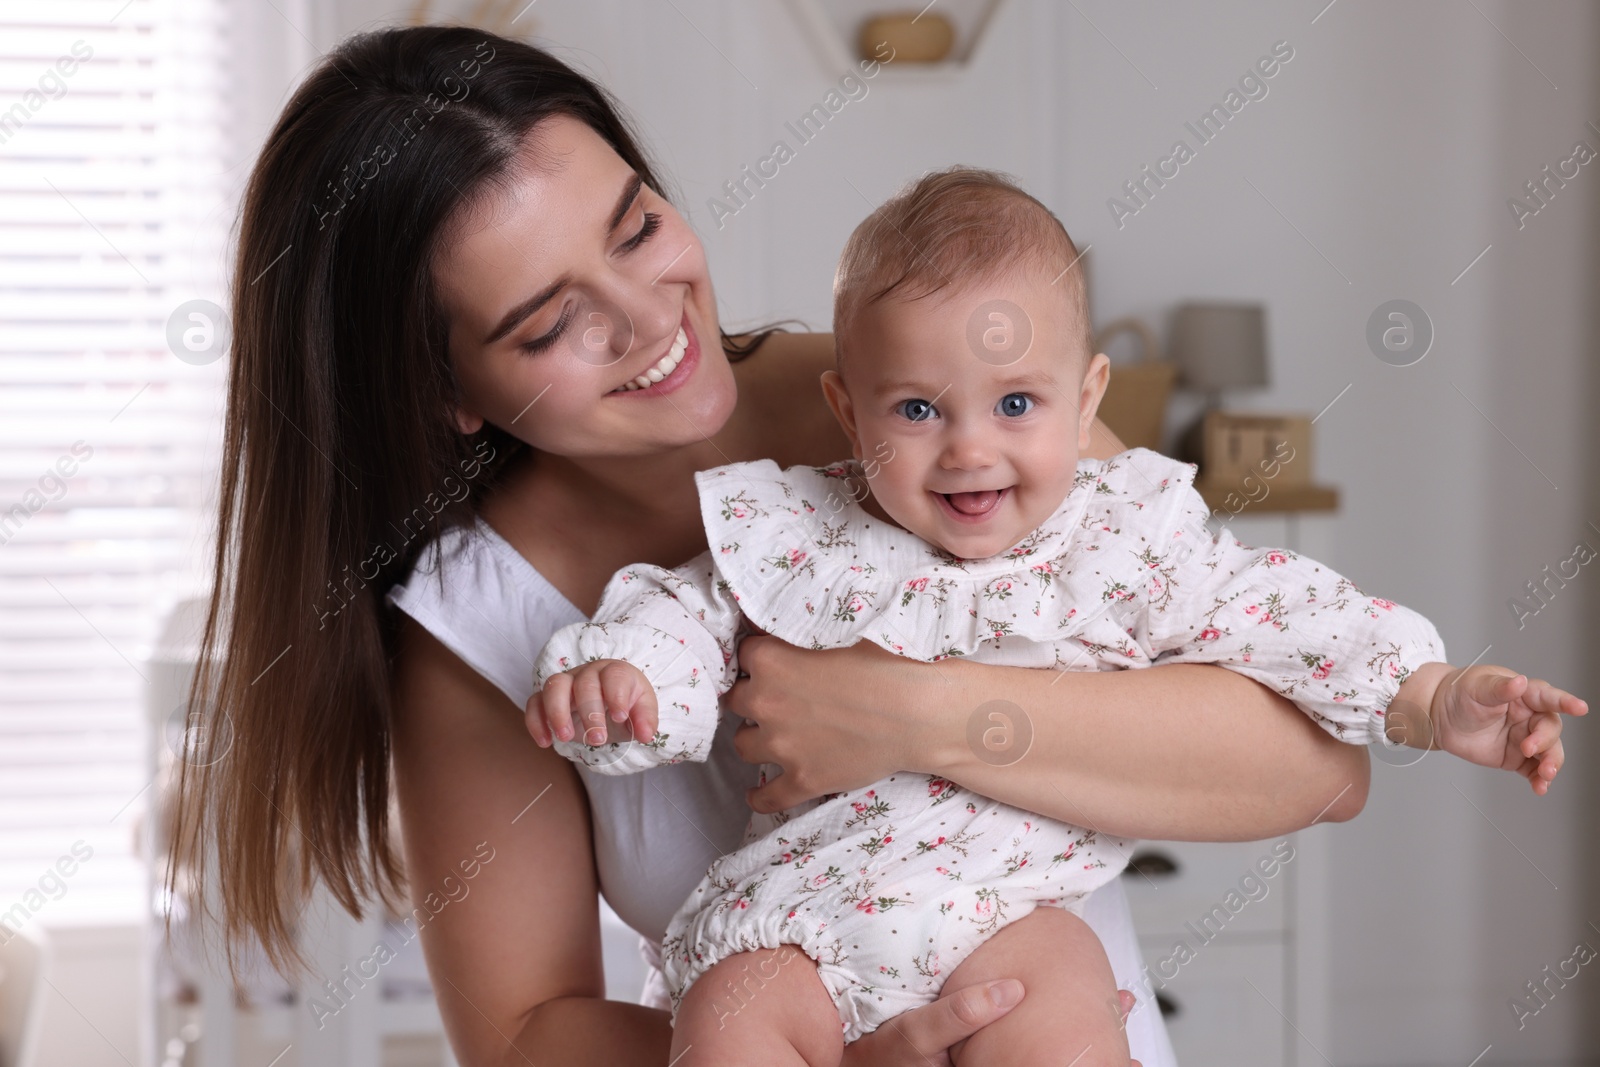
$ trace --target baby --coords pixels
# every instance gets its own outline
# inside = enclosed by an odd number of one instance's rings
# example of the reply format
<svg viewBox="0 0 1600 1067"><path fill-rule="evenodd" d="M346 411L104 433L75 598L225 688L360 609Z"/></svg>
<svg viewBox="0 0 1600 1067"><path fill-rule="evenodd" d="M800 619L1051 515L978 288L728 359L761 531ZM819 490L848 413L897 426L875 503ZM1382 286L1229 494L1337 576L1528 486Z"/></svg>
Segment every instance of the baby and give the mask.
<svg viewBox="0 0 1600 1067"><path fill-rule="evenodd" d="M1172 662L1220 663L1274 688L1346 742L1410 743L1521 771L1543 792L1560 762L1560 712L1582 713L1577 698L1497 667L1449 668L1436 629L1425 619L1290 551L1253 548L1208 530L1192 467L1137 448L1108 460L1078 460L1109 377L1107 357L1094 353L1078 251L1048 209L998 174L959 168L923 177L882 206L850 236L835 282L837 369L823 374L825 397L853 444L854 461L784 469L767 460L721 467L696 475L710 552L678 568L635 565L614 575L591 622L558 630L538 659L529 729L572 759L613 774L707 756L723 694L736 680L738 638L757 628L799 646L828 650L869 640L899 655L930 662L952 657L1062 671L1108 670ZM1128 1065L1111 969L1098 940L1078 916L1087 895L1123 870L1131 843L991 801L942 778L902 772L867 787L752 819L742 848L717 860L671 922L661 953L674 1011L673 1061L688 1064L839 1064L843 1045L943 993L1004 976L1022 979L1027 999L964 1046L960 1063ZM587 723L586 744L573 740L574 704Z"/></svg>

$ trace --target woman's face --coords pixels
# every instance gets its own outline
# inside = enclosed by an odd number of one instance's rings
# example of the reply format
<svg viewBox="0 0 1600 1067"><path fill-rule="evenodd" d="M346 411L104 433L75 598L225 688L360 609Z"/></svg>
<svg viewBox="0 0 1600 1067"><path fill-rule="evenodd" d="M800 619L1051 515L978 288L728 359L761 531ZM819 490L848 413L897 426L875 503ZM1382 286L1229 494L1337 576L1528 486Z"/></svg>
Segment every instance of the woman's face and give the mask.
<svg viewBox="0 0 1600 1067"><path fill-rule="evenodd" d="M678 213L636 175L602 138L580 120L558 115L535 128L507 179L491 186L449 226L433 270L448 319L450 352L464 397L455 418L463 432L474 432L485 420L544 452L579 458L648 455L700 440L722 428L737 398L732 372L721 346L714 297L701 243Z"/></svg>

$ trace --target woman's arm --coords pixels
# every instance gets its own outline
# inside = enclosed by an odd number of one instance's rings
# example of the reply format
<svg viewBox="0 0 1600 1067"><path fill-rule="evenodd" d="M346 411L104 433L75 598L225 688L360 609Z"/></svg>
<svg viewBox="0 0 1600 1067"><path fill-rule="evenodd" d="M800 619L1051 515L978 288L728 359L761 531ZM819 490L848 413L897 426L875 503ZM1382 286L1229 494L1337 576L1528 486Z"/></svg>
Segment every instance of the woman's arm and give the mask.
<svg viewBox="0 0 1600 1067"><path fill-rule="evenodd" d="M666 1012L604 999L595 874L587 805L576 771L566 760L532 742L520 709L424 630L406 619L395 672L393 755L410 896L420 906L430 893L445 899L454 885L466 885L421 929L423 947L452 1046L463 1065L523 1065L527 1062L662 1067L668 1056L671 1032ZM463 882L460 862L473 859L481 842L494 851L472 880Z"/></svg>
<svg viewBox="0 0 1600 1067"><path fill-rule="evenodd" d="M1186 840L1252 840L1289 832L1317 822L1349 820L1365 805L1370 771L1366 749L1341 743L1320 729L1288 701L1224 667L1182 664L1116 672L1057 672L947 660L933 665L910 662L865 641L849 649L815 652L761 636L744 639L738 654L747 675L729 693L729 707L752 722L739 730L735 746L746 761L778 763L785 773L751 793L752 808L767 813L828 792L858 788L901 769L939 775L984 795L1055 818L1122 837ZM974 739L995 728L1011 736L991 734L991 748ZM998 709L1010 722L990 718Z"/></svg>

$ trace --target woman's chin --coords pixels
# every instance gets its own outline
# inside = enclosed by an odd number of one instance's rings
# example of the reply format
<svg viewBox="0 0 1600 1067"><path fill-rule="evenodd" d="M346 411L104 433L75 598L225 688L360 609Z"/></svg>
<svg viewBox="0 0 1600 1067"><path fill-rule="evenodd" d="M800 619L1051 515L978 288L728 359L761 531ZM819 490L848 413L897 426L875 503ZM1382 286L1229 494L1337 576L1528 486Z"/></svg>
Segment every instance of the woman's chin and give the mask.
<svg viewBox="0 0 1600 1067"><path fill-rule="evenodd" d="M737 407L738 391L732 367L719 347L716 351L702 354L695 376L685 387L670 395L673 407L692 428L696 439L707 438L720 431L733 415Z"/></svg>
<svg viewBox="0 0 1600 1067"><path fill-rule="evenodd" d="M737 390L730 368L724 361L720 367L703 365L697 370L696 379L675 392L658 399L647 418L655 425L639 426L636 422L628 428L635 433L644 432L650 443L661 449L669 449L703 442L720 432L734 415L737 403Z"/></svg>

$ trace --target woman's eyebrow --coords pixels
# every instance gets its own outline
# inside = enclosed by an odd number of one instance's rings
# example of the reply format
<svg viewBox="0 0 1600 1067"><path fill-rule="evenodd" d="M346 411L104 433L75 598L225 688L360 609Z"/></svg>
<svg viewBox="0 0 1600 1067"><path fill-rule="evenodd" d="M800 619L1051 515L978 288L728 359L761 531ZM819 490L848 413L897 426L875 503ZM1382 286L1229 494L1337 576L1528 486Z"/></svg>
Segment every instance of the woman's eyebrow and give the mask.
<svg viewBox="0 0 1600 1067"><path fill-rule="evenodd" d="M509 310L483 342L484 346L492 345L504 338L557 294L567 282L567 278L561 278L538 293Z"/></svg>
<svg viewBox="0 0 1600 1067"><path fill-rule="evenodd" d="M613 234L635 201L642 187L642 179L636 172L625 185L615 207L606 231L608 236Z"/></svg>

